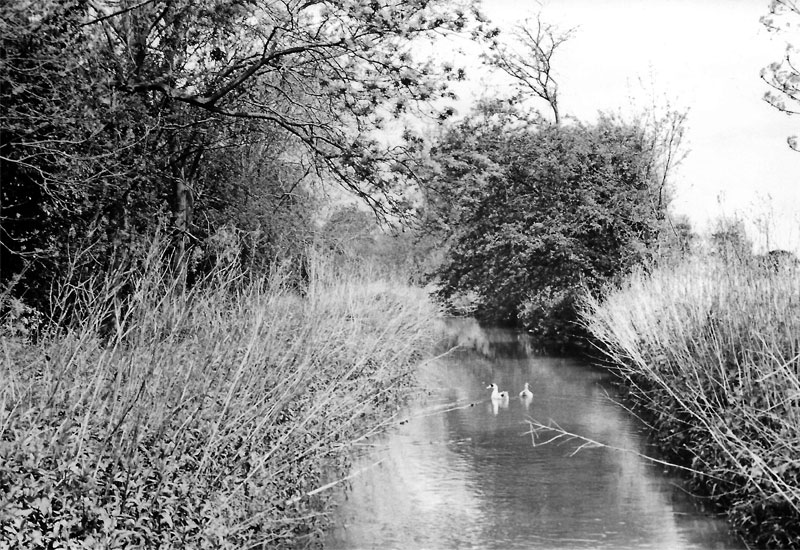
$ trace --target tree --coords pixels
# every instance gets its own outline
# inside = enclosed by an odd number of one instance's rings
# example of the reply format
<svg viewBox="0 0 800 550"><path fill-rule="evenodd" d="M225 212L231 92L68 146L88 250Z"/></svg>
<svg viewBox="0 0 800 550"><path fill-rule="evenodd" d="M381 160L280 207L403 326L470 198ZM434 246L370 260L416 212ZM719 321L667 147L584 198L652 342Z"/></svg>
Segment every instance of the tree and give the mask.
<svg viewBox="0 0 800 550"><path fill-rule="evenodd" d="M87 240L103 240L103 247L94 247L90 255L98 264L130 246L129 236L154 222L164 198L152 184L159 171L152 155L146 154L153 141L156 119L139 98L115 92L104 66L104 60L81 26L88 13L88 2L49 1L37 2L13 2L0 5L3 25L2 54L0 58L0 102L4 107L0 127L0 275L4 284L14 275L25 272L20 286L46 297L49 283L69 256Z"/></svg>
<svg viewBox="0 0 800 550"><path fill-rule="evenodd" d="M453 97L445 80L463 78L463 72L411 57L415 41L451 32L480 31L480 17L470 1L384 0L309 1L247 0L45 0L0 3L3 39L0 61L0 98L6 110L0 126L2 280L27 269L25 287L36 288L35 280L46 282L85 237L94 243L93 269L131 247L137 236L164 222L172 229L179 266L187 262L186 246L195 248L226 223L248 231L276 226L283 213L295 207L311 179L336 181L381 213L402 209L418 139L380 140L386 122L412 109L445 119L450 111L432 107L437 100ZM274 215L268 220L252 206L276 193L282 197L265 209ZM244 174L262 174L252 184L260 189L247 189Z"/></svg>
<svg viewBox="0 0 800 550"><path fill-rule="evenodd" d="M321 236L326 246L340 255L348 259L365 256L374 252L375 236L379 229L374 217L368 212L352 204L340 207L331 213L321 231Z"/></svg>
<svg viewBox="0 0 800 550"><path fill-rule="evenodd" d="M408 144L396 147L382 146L372 131L383 128L386 119L420 105L453 95L439 77L446 72L429 61L416 62L411 54L412 42L450 32L464 31L477 12L471 2L415 0L355 0L335 1L219 0L198 3L190 0L159 1L105 0L98 9L93 23L102 26L112 54L117 88L136 94L153 94L162 101L181 103L220 117L257 120L280 129L300 150L312 156L318 170L323 170L378 211L396 205L395 196L408 168ZM446 117L446 112L430 113L434 116Z"/></svg>
<svg viewBox="0 0 800 550"><path fill-rule="evenodd" d="M513 102L523 100L530 96L537 97L548 103L556 125L561 123L561 113L559 105L558 84L554 75L552 60L557 50L572 36L574 29L561 32L554 25L544 22L540 13L533 18L527 18L512 31L513 47L495 38L492 42L492 48L490 54L486 56L488 62L501 70L511 77L518 89L518 93L509 100Z"/></svg>
<svg viewBox="0 0 800 550"><path fill-rule="evenodd" d="M518 119L484 105L483 111L462 122L444 135L432 153L436 166L430 182L431 189L429 207L439 214L436 220L449 253L438 271L441 297L448 299L458 294L476 293L480 298L476 315L487 321L523 324L545 343L565 345L575 338L575 300L582 286L597 289L649 255L648 246L655 242L666 203L651 200L660 182L652 180L654 158L644 128L604 116L594 125L546 125L520 124Z"/></svg>
<svg viewBox="0 0 800 550"><path fill-rule="evenodd" d="M738 218L728 218L723 216L716 219L711 237L712 253L726 262L733 262L740 263L749 261L753 254L753 245L747 234L744 221Z"/></svg>
<svg viewBox="0 0 800 550"><path fill-rule="evenodd" d="M800 70L797 63L798 48L788 42L783 60L772 63L761 71L761 78L771 89L764 93L764 100L782 112L792 115L800 113ZM797 25L797 19L800 14L800 6L793 0L770 0L769 13L760 19L768 30L776 33L789 31ZM796 151L800 151L800 144L795 136L789 136L788 141L789 146Z"/></svg>
<svg viewBox="0 0 800 550"><path fill-rule="evenodd" d="M242 143L216 149L211 148L206 152L209 168L193 186L196 207L205 218L197 224L206 227L204 243L196 246L192 257L214 265L217 260L215 251L224 243L227 254L234 254L248 271L259 275L277 258L297 260L305 254L305 249L313 239L313 216L318 207L319 201L310 190L308 180L312 167L299 159L292 159L280 135L246 134ZM197 266L202 273L206 270L201 266ZM198 226L193 233L202 231Z"/></svg>
<svg viewBox="0 0 800 550"><path fill-rule="evenodd" d="M698 236L693 230L690 220L686 215L671 216L667 215L662 222L662 227L659 233L659 239L657 245L659 259L664 260L683 258L691 254Z"/></svg>

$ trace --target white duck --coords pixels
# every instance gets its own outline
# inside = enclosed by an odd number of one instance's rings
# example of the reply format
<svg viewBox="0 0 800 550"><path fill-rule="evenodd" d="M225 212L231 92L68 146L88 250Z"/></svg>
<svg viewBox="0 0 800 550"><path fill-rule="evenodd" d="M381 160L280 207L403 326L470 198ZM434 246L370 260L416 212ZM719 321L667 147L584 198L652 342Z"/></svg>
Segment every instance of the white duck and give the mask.
<svg viewBox="0 0 800 550"><path fill-rule="evenodd" d="M486 387L488 389L492 389L491 400L503 400L508 399L509 395L507 391L501 391L503 392L498 391L498 386L494 383Z"/></svg>
<svg viewBox="0 0 800 550"><path fill-rule="evenodd" d="M529 388L529 383L525 382L524 389L519 393L520 398L525 399L529 399L533 397L533 395Z"/></svg>

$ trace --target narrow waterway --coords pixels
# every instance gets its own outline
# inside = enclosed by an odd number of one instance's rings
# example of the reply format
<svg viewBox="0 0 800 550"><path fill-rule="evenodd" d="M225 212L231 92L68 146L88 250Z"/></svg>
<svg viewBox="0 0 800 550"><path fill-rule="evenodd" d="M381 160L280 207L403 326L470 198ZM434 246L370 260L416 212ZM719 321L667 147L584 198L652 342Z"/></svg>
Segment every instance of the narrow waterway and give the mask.
<svg viewBox="0 0 800 550"><path fill-rule="evenodd" d="M571 359L542 356L532 352L524 334L502 329L484 330L468 319L449 324L460 350L420 369L419 378L427 387L426 396L403 412L404 423L380 438L355 464L356 475L345 492L324 547L335 549L450 549L607 548L712 549L744 548L729 534L724 520L704 514L665 468L640 456L649 453L644 426L616 403L608 373ZM582 441L565 439L545 444L546 433L532 439L529 420L557 423L562 429L602 443L604 447L578 448ZM492 401L486 386L494 382L511 394L507 401ZM534 396L529 402L517 397L525 382L530 382Z"/></svg>

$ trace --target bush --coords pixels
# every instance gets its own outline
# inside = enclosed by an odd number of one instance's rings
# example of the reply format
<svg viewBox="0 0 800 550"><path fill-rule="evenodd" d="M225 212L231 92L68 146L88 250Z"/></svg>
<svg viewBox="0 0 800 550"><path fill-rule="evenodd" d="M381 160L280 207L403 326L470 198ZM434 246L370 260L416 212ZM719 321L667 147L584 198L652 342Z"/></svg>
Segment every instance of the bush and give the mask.
<svg viewBox="0 0 800 550"><path fill-rule="evenodd" d="M595 289L648 258L648 246L654 245L667 202L654 200L662 183L654 178L656 160L646 128L603 116L595 125L521 125L488 113L471 117L447 133L431 153L436 165L430 180L428 199L429 225L442 236L447 253L436 272L440 283L439 294L444 301L472 293L478 295L476 315L485 322L524 325L542 345L560 348L575 343L582 335L575 327L574 297L583 284Z"/></svg>

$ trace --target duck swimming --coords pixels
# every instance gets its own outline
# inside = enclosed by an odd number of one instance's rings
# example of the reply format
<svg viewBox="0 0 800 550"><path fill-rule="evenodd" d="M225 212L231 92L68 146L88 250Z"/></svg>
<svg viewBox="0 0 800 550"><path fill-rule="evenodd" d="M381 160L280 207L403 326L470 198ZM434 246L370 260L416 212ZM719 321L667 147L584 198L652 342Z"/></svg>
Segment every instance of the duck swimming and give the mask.
<svg viewBox="0 0 800 550"><path fill-rule="evenodd" d="M525 382L524 389L520 392L519 396L524 399L527 399L532 398L533 395L529 388L529 383Z"/></svg>
<svg viewBox="0 0 800 550"><path fill-rule="evenodd" d="M491 400L499 400L508 399L509 395L507 391L501 391L503 392L498 391L498 386L494 383L486 387L488 389L492 389Z"/></svg>

